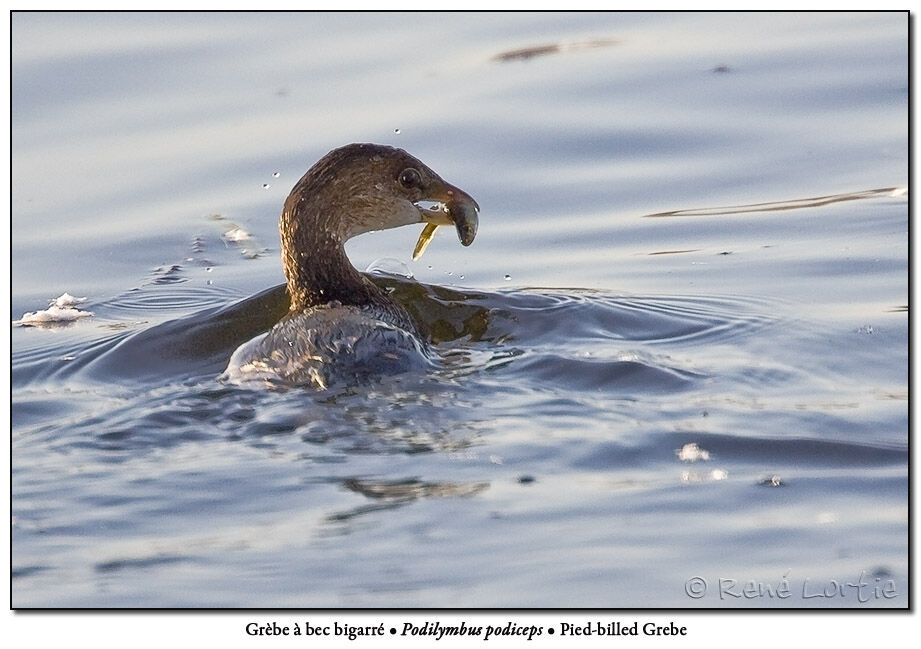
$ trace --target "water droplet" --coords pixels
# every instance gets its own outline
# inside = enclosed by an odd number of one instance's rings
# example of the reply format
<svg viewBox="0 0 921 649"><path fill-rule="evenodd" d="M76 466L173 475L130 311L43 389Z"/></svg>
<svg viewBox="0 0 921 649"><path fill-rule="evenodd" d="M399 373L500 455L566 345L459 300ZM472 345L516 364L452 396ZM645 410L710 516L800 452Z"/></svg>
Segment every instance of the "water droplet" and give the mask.
<svg viewBox="0 0 921 649"><path fill-rule="evenodd" d="M400 260L395 258L381 258L373 262L366 268L366 272L387 276L398 276L412 279L413 275L408 266Z"/></svg>
<svg viewBox="0 0 921 649"><path fill-rule="evenodd" d="M433 266L432 265L428 265L427 268L428 270L432 270L433 268Z"/></svg>
<svg viewBox="0 0 921 649"><path fill-rule="evenodd" d="M280 176L280 172L275 171L272 175L275 178L279 178Z"/></svg>
<svg viewBox="0 0 921 649"><path fill-rule="evenodd" d="M464 279L465 277L462 273L460 276L459 274L459 279Z"/></svg>
<svg viewBox="0 0 921 649"><path fill-rule="evenodd" d="M270 186L268 183L264 183L262 186L263 189L267 189L271 187Z"/></svg>
<svg viewBox="0 0 921 649"><path fill-rule="evenodd" d="M509 281L511 280L511 276L508 274L507 273L504 277L505 281Z"/></svg>
<svg viewBox="0 0 921 649"><path fill-rule="evenodd" d="M400 134L401 130L399 128L395 128L394 131L395 134Z"/></svg>
<svg viewBox="0 0 921 649"><path fill-rule="evenodd" d="M761 486L774 487L778 487L785 486L785 484L778 475L771 475L760 480L758 484Z"/></svg>

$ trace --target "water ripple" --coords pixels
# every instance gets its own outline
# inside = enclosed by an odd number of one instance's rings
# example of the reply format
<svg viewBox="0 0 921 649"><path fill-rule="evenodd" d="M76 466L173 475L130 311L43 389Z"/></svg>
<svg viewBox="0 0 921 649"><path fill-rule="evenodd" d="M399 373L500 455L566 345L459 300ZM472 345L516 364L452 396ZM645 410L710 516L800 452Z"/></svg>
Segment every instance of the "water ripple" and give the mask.
<svg viewBox="0 0 921 649"><path fill-rule="evenodd" d="M877 198L902 198L907 196L907 187L887 187L882 188L805 198L729 206L674 210L643 215L647 217L706 216L739 214L763 212L793 210L809 207L818 207L841 202Z"/></svg>

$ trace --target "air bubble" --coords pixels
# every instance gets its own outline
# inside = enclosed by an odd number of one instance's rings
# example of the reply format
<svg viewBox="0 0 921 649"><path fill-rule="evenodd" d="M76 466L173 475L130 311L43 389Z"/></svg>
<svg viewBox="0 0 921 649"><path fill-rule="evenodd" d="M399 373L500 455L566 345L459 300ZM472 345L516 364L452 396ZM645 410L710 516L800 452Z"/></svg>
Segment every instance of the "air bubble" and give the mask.
<svg viewBox="0 0 921 649"><path fill-rule="evenodd" d="M280 176L280 172L275 171L272 175L275 178L279 178Z"/></svg>
<svg viewBox="0 0 921 649"><path fill-rule="evenodd" d="M507 273L504 277L505 281L509 281L511 280L511 276L508 274Z"/></svg>
<svg viewBox="0 0 921 649"><path fill-rule="evenodd" d="M262 186L263 189L268 189L270 188L270 184L266 183L265 182Z"/></svg>

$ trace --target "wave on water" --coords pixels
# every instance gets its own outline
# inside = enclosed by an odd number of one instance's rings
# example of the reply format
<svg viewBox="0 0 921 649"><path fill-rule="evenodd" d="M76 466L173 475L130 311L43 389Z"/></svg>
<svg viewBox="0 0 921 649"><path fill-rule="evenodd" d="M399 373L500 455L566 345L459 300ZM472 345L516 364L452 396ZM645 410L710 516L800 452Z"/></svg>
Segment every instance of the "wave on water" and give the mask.
<svg viewBox="0 0 921 649"><path fill-rule="evenodd" d="M728 206L676 210L643 215L647 217L710 216L793 210L811 207L818 207L841 202L859 200L885 198L907 199L907 187L887 187L882 188L797 199Z"/></svg>
<svg viewBox="0 0 921 649"><path fill-rule="evenodd" d="M466 291L418 283L406 277L375 275L371 277L409 309L440 353L448 359L469 351L472 358L495 357L514 363L535 377L559 371L582 383L603 363L621 364L628 374L636 374L660 346L701 344L743 335L772 322L769 304L751 298L696 296L687 297L623 295L575 289L536 289L493 291ZM110 332L127 319L134 331L85 341L74 349L51 350L44 344L20 352L17 362L24 365L37 360L78 355L96 380L152 382L217 376L237 346L272 327L289 309L284 285L227 305L225 292L178 284L169 291L138 289L94 306ZM138 318L159 308L169 312L210 302L215 306L145 328ZM668 367L662 377L667 383L684 375L679 369ZM115 344L98 344L107 338Z"/></svg>
<svg viewBox="0 0 921 649"><path fill-rule="evenodd" d="M238 302L217 305L159 324L112 331L86 339L87 330L78 330L56 344L46 338L17 352L12 364L21 403L31 402L36 416L26 418L42 430L57 430L61 421L41 423L41 410L61 411L42 394L54 383L70 392L106 390L111 396L105 413L87 417L80 408L71 413L70 433L99 448L128 448L215 437L261 436L298 431L301 437L346 447L407 450L457 448L478 435L477 404L497 390L524 395L549 393L578 401L589 395L631 399L683 392L708 379L708 371L675 353L703 343L723 344L771 324L770 305L751 298L618 295L598 291L537 289L494 291L466 291L417 283L405 277L373 275L375 280L408 308L427 334L440 362L423 371L347 384L331 391L314 393L305 390L271 391L222 385L217 379L236 347L269 328L288 311L285 286L276 286ZM140 317L150 305L149 286L97 306L108 319ZM188 300L193 293L184 291L179 301L167 299L171 309Z"/></svg>

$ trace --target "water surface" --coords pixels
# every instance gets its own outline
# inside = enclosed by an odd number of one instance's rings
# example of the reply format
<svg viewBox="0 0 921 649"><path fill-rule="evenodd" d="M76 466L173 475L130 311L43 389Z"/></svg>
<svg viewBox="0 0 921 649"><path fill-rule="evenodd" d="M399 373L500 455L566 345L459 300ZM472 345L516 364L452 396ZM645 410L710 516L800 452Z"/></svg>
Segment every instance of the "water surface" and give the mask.
<svg viewBox="0 0 921 649"><path fill-rule="evenodd" d="M854 607L907 607L908 509L907 18L905 14L18 14L12 29L12 321L67 292L94 314L63 326L12 326L12 600L15 607ZM441 360L436 368L324 391L243 389L216 381L236 345L267 327L285 309L276 225L282 202L300 175L329 149L356 140L401 146L475 197L482 207L478 240L466 249L444 228L418 262L410 259L418 227L362 235L347 247L355 267L408 268L413 279L375 274L424 324ZM720 580L791 585L793 597L738 597L720 590ZM824 586L859 581L888 587L884 598Z"/></svg>

